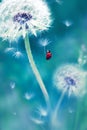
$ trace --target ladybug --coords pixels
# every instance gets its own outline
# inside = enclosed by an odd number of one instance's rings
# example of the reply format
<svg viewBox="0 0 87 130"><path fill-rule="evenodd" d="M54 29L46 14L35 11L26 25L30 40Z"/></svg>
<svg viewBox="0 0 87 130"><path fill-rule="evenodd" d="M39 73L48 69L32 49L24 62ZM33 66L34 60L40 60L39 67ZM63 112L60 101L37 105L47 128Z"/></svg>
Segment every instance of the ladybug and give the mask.
<svg viewBox="0 0 87 130"><path fill-rule="evenodd" d="M52 56L52 54L50 50L47 50L46 55L46 60L49 60Z"/></svg>

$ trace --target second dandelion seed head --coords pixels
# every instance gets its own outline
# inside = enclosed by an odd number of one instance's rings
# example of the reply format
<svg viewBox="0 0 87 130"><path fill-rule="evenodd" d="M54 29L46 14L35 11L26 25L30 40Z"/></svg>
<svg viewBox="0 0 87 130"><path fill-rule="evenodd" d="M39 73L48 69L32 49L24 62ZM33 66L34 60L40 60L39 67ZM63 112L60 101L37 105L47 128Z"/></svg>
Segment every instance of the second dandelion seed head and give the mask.
<svg viewBox="0 0 87 130"><path fill-rule="evenodd" d="M68 65L64 65L58 68L56 71L54 75L54 78L53 82L54 80L54 85L56 86L61 90L67 89L69 95L73 94L77 96L82 96L86 91L85 87L86 81L86 72L80 68L79 69L78 65L72 65L66 64Z"/></svg>

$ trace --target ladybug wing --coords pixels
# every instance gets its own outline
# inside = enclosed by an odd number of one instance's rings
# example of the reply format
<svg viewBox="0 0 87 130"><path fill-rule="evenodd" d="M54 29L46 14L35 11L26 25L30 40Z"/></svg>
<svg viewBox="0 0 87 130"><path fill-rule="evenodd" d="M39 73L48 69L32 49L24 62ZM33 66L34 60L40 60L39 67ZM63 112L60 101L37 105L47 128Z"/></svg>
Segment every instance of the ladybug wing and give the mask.
<svg viewBox="0 0 87 130"><path fill-rule="evenodd" d="M47 60L51 58L52 57L52 53L51 52L47 52L46 54L46 58Z"/></svg>

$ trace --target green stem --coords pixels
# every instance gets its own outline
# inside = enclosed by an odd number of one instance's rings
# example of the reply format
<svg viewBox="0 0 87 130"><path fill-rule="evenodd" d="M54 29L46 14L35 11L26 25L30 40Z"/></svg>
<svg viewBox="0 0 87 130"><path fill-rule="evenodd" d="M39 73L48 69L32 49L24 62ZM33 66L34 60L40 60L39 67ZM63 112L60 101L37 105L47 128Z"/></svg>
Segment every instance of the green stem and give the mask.
<svg viewBox="0 0 87 130"><path fill-rule="evenodd" d="M59 99L55 109L53 114L52 123L54 124L56 122L59 109L63 99L66 91L68 89L64 89L60 97L60 99Z"/></svg>
<svg viewBox="0 0 87 130"><path fill-rule="evenodd" d="M44 84L42 80L39 72L35 64L32 54L30 46L28 34L27 33L24 40L25 42L25 46L27 54L29 61L30 64L33 71L33 73L34 73L38 83L39 83L41 89L45 99L48 105L49 101L49 96Z"/></svg>
<svg viewBox="0 0 87 130"><path fill-rule="evenodd" d="M76 130L78 126L78 123L80 111L81 105L80 107L81 103L79 102L78 101L77 107L75 120L75 125L74 130Z"/></svg>

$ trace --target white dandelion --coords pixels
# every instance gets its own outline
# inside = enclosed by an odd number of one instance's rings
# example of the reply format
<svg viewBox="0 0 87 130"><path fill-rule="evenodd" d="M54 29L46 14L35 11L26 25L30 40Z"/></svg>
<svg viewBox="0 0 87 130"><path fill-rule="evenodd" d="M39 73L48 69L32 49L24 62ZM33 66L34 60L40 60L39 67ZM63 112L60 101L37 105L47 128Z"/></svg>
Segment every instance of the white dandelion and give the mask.
<svg viewBox="0 0 87 130"><path fill-rule="evenodd" d="M50 44L52 42L48 40L50 39L45 39L41 38L39 41L39 44L44 47L44 55L46 52L46 46Z"/></svg>
<svg viewBox="0 0 87 130"><path fill-rule="evenodd" d="M68 111L71 115L72 114L74 113L74 110L71 108L69 108Z"/></svg>
<svg viewBox="0 0 87 130"><path fill-rule="evenodd" d="M80 65L72 65L66 64L68 65L64 65L57 69L54 75L54 84L57 88L58 89L62 91L62 94L56 106L56 108L54 112L53 121L53 123L56 119L57 113L60 107L62 101L66 92L68 92L69 96L72 94L78 97L82 97L86 92L86 73L83 69L78 66Z"/></svg>
<svg viewBox="0 0 87 130"><path fill-rule="evenodd" d="M5 49L5 53L14 52L14 48L13 47L9 47Z"/></svg>
<svg viewBox="0 0 87 130"><path fill-rule="evenodd" d="M58 68L54 75L54 83L57 87L58 89L63 90L66 88L68 92L69 96L71 94L73 94L77 96L82 96L84 94L85 90L86 76L86 72L83 70L77 65L63 65L65 66L60 66L62 67Z"/></svg>
<svg viewBox="0 0 87 130"><path fill-rule="evenodd" d="M51 15L51 14L47 5L46 6L46 2L42 0L8 0L3 0L0 4L0 37L1 37L5 40L9 40L10 42L14 40L16 41L20 36L23 36L25 44L25 46L29 61L33 71L39 84L45 98L46 102L48 102L49 98L47 91L39 73L35 63L32 55L30 46L28 34L30 36L32 34L36 36L37 34L38 33L46 30L50 27L51 23L52 22L50 17ZM17 52L16 54L18 57L19 53L19 52Z"/></svg>
<svg viewBox="0 0 87 130"><path fill-rule="evenodd" d="M7 53L14 52L15 48L13 47L11 43L9 43L9 45L5 50L4 52Z"/></svg>
<svg viewBox="0 0 87 130"><path fill-rule="evenodd" d="M37 34L37 33L45 30L48 30L49 26L50 28L51 21L50 16L50 12L45 2L41 0L35 0L37 1L31 0L20 0L22 1L18 0L3 0L0 4L0 35L3 39L16 40L18 37L23 36L25 37L27 32L30 34L38 35Z"/></svg>

